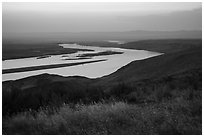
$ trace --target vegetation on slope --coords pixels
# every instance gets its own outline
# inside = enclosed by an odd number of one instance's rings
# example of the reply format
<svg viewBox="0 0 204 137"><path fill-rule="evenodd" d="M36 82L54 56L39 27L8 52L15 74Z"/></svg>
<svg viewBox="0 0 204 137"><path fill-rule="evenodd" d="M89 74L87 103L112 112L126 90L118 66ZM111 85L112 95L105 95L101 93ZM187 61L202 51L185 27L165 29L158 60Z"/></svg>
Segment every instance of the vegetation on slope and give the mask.
<svg viewBox="0 0 204 137"><path fill-rule="evenodd" d="M202 128L202 107L201 70L190 70L192 71L179 74L169 77L165 77L157 81L144 81L131 85L123 83L120 83L112 88L109 92L103 92L103 90L97 87L91 89L91 87L83 89L83 86L90 82L85 82L80 86L81 91L77 90L80 82L76 85L65 82L69 85L66 89L64 84L49 84L42 87L41 91L39 86L33 90L27 90L12 92L14 97L9 99L7 95L3 94L3 134L201 134ZM8 114L4 114L7 110ZM16 111L15 113L11 111Z"/></svg>
<svg viewBox="0 0 204 137"><path fill-rule="evenodd" d="M178 98L169 102L163 102L159 104L148 104L142 105L129 104L122 102L116 102L108 104L100 103L89 105L78 104L75 108L71 108L66 105L62 107L57 111L51 114L46 109L39 112L34 116L31 112L27 112L21 113L4 121L3 126L3 133L6 134L73 134L94 134L98 135L105 134L114 134L112 135L121 134L176 134L201 134L201 128L200 128L202 124L200 120L201 116L193 113L197 112L198 107L196 103L184 100L183 98ZM194 103L194 105L189 104Z"/></svg>
<svg viewBox="0 0 204 137"><path fill-rule="evenodd" d="M202 134L202 54L201 46L193 48L188 48L184 50L171 53L145 60L132 62L111 75L97 79L90 79L82 77L64 77L46 74L25 78L20 80L3 82L3 96L2 100L3 108L3 134Z"/></svg>
<svg viewBox="0 0 204 137"><path fill-rule="evenodd" d="M97 103L86 104L82 103L78 103L74 105L69 103L63 105L59 108L55 108L45 107L37 111L33 110L29 110L3 119L3 134L202 134L202 112L201 89L195 89L190 85L186 84L184 89L176 87L171 88L177 84L159 84L157 87L154 83L154 88L145 86L139 90L134 90L128 94L126 84L126 88L117 88L116 93L111 93L119 99L124 101L103 100ZM123 95L127 96L127 100L122 99ZM119 90L125 90L125 92L119 92ZM153 102L148 102L149 99Z"/></svg>

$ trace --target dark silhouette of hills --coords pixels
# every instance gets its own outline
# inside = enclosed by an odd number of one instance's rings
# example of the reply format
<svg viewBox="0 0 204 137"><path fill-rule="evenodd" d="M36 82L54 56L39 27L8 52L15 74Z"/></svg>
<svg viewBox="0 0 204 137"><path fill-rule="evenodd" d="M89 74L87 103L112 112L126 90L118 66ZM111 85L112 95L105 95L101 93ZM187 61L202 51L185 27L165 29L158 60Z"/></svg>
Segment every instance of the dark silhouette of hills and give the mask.
<svg viewBox="0 0 204 137"><path fill-rule="evenodd" d="M184 50L186 49L200 47L202 44L202 40L200 39L164 39L162 40L142 40L134 42L131 42L119 45L118 46L122 48L134 49L141 50L146 50L159 52L164 53L170 53Z"/></svg>
<svg viewBox="0 0 204 137"><path fill-rule="evenodd" d="M119 32L121 31L115 32L77 32L73 33L69 32L60 32L40 33L2 33L3 37L2 38L4 43L11 42L15 42L20 43L24 42L28 43L45 42L59 42L82 41L98 41L111 40L132 41L138 40L153 39L198 39L202 38L202 31L198 30L192 30L168 31L151 31L141 30L137 30L135 31L129 31Z"/></svg>

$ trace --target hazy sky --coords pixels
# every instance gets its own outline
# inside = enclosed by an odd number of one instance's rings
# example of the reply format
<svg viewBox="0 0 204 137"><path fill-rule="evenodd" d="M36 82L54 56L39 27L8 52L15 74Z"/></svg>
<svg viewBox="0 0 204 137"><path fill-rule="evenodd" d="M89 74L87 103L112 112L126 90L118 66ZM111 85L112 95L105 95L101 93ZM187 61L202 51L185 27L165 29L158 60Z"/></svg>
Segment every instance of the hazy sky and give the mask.
<svg viewBox="0 0 204 137"><path fill-rule="evenodd" d="M2 10L3 18L3 32L13 32L17 33L28 32L80 32L89 31L87 32L96 31L122 31L145 30L160 30L164 31L166 30L170 31L175 30L202 30L202 7L201 3L144 3L13 3L9 3L3 3Z"/></svg>

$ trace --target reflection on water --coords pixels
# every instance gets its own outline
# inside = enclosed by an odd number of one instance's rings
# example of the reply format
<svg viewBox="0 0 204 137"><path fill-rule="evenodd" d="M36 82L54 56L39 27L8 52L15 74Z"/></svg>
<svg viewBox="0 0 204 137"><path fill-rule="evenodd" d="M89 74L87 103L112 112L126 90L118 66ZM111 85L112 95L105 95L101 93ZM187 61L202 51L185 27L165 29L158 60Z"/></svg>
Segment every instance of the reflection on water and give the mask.
<svg viewBox="0 0 204 137"><path fill-rule="evenodd" d="M126 42L114 40L106 40L111 43L124 44Z"/></svg>
<svg viewBox="0 0 204 137"><path fill-rule="evenodd" d="M59 44L59 46L63 46L65 48L91 49L95 51L80 51L76 53L71 54L55 55L52 56L47 58L36 59L36 57L32 58L16 59L3 61L2 64L2 69L6 69L17 68L34 66L47 65L55 64L70 63L88 61L90 61L102 59L107 59L107 61L80 65L75 66L71 66L62 68L58 68L42 70L33 71L16 73L5 74L4 73L2 77L3 81L9 80L13 80L44 73L56 74L64 76L72 76L76 75L83 76L91 78L95 78L110 74L114 72L118 69L122 67L135 60L139 60L151 57L160 55L161 53L152 52L141 50L135 50L118 48L98 47L89 46L85 46L74 44ZM77 56L81 54L91 53L95 53L107 51L111 51L122 52L124 53L122 54L107 55L99 56L95 56L91 58L83 58L81 59Z"/></svg>

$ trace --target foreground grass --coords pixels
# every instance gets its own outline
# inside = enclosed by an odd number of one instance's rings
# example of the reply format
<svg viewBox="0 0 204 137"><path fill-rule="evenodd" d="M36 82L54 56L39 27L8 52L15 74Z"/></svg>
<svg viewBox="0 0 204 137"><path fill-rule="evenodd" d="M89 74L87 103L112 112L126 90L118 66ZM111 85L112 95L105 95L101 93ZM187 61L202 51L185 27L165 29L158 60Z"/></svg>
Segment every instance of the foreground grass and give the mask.
<svg viewBox="0 0 204 137"><path fill-rule="evenodd" d="M188 100L182 97L178 97L170 101L163 101L159 103L144 104L129 104L121 101L117 102L116 101L109 103L102 102L88 105L78 104L74 107L70 107L70 105L64 105L58 110L50 112L49 109L43 109L38 112L33 112L29 111L25 112L9 117L3 119L3 134L202 134L202 116L201 111L202 105L200 99L194 100Z"/></svg>
<svg viewBox="0 0 204 137"><path fill-rule="evenodd" d="M2 128L3 134L76 134L145 134L202 134L202 73L201 69L195 69L155 80L148 80L140 81L140 83L120 83L114 86L105 92L99 87L85 86L90 82L85 79L77 79L77 81L53 82L45 75L41 76L37 81L32 83L37 87L32 87L26 90L19 89L21 84L8 83L4 83L2 98L2 111L3 121ZM29 82L27 78L25 82Z"/></svg>

